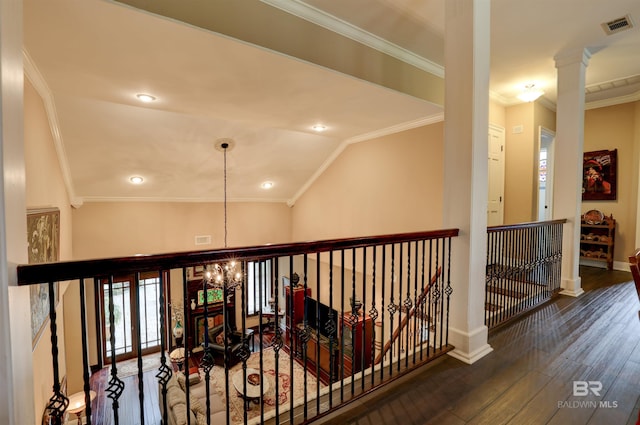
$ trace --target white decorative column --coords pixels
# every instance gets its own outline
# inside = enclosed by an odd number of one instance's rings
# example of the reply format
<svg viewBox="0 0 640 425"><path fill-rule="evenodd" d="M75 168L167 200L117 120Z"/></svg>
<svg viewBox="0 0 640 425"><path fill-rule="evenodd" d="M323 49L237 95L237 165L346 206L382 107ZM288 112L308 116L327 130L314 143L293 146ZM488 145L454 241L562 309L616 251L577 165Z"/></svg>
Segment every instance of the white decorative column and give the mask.
<svg viewBox="0 0 640 425"><path fill-rule="evenodd" d="M555 164L562 164L554 169L553 212L554 219L568 219L563 231L562 294L576 297L583 293L579 271L579 250L582 192L582 172L584 133L585 77L587 64L591 56L587 49L579 49L558 54L554 57L558 74L558 84L556 137L554 157Z"/></svg>
<svg viewBox="0 0 640 425"><path fill-rule="evenodd" d="M29 288L16 286L16 263L27 263L27 256L24 146L23 141L23 95L22 32L23 27L22 0L0 0L0 202L0 423L13 425L34 424L37 416L34 405L34 387L30 322L30 310Z"/></svg>
<svg viewBox="0 0 640 425"><path fill-rule="evenodd" d="M488 332L484 322L486 247L488 172L487 168L488 146L489 68L490 58L490 0L446 0L445 5L445 130L443 223L445 228L460 228L460 236L452 240L451 280L452 288L449 339L456 349L448 354L467 363L473 363L493 350L487 343Z"/></svg>

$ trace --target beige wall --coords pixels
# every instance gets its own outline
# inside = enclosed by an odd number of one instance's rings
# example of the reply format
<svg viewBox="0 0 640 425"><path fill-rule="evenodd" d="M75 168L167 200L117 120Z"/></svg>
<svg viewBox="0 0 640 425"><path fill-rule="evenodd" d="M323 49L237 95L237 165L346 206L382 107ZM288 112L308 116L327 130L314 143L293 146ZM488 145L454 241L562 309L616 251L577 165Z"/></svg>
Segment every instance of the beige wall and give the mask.
<svg viewBox="0 0 640 425"><path fill-rule="evenodd" d="M556 130L555 113L537 102L517 104L506 108L505 113L506 126L505 145L505 224L514 224L537 220L538 188L538 172L539 132L540 126L552 131Z"/></svg>
<svg viewBox="0 0 640 425"><path fill-rule="evenodd" d="M73 211L73 229L74 259L82 259L127 256L139 254L152 254L211 249L224 247L224 212L222 203L173 203L143 202L107 203L88 203ZM284 203L230 203L228 207L228 247L291 242L290 219L290 208ZM212 235L212 245L195 245L195 236Z"/></svg>
<svg viewBox="0 0 640 425"><path fill-rule="evenodd" d="M300 198L292 208L292 239L298 241L440 229L442 224L443 150L443 122L348 146L343 152Z"/></svg>
<svg viewBox="0 0 640 425"><path fill-rule="evenodd" d="M490 101L489 108L489 122L495 125L505 128L506 126L506 108L500 104L494 101Z"/></svg>
<svg viewBox="0 0 640 425"><path fill-rule="evenodd" d="M591 201L582 203L582 213L592 209L600 210L607 215L612 214L617 223L614 256L614 261L628 262L628 256L632 254L635 247L638 170L638 162L633 159L638 157L639 136L635 132L638 106L640 102L633 102L609 107L587 110L585 116L585 128L584 151L609 150L617 149L618 166L617 171L617 199L613 201Z"/></svg>
<svg viewBox="0 0 640 425"><path fill-rule="evenodd" d="M30 82L25 77L24 92L25 136L26 204L28 209L57 207L60 211L60 260L68 260L72 258L71 217L71 209L42 100ZM33 368L36 417L40 417L52 392L53 381L51 359L50 329L46 324L33 350ZM66 349L67 343L80 334L79 327L66 326L64 317L79 308L66 309L61 301L57 309L59 345L60 377L67 375L68 384L71 391L81 388L81 368L67 368L66 365L81 364L81 352ZM61 285L62 299L67 285Z"/></svg>
<svg viewBox="0 0 640 425"><path fill-rule="evenodd" d="M506 108L505 163L505 195L504 218L505 225L532 221L535 217L534 213L535 209L534 201L537 197L534 190L535 164L535 135L537 131L534 127L534 103L525 103ZM521 132L514 134L514 127L521 127Z"/></svg>

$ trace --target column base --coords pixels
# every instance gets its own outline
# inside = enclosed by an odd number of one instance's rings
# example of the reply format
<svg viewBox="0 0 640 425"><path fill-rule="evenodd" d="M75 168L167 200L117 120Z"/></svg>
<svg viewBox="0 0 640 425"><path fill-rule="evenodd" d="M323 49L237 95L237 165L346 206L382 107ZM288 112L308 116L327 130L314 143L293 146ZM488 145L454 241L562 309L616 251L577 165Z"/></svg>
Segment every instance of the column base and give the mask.
<svg viewBox="0 0 640 425"><path fill-rule="evenodd" d="M447 354L468 364L472 364L486 355L493 351L492 347L487 343L488 333L488 328L484 325L469 333L450 327L449 329L450 343L457 348Z"/></svg>
<svg viewBox="0 0 640 425"><path fill-rule="evenodd" d="M575 297L582 295L584 291L581 287L581 279L579 276L575 279L569 279L563 278L561 282L562 291L559 294L564 295Z"/></svg>

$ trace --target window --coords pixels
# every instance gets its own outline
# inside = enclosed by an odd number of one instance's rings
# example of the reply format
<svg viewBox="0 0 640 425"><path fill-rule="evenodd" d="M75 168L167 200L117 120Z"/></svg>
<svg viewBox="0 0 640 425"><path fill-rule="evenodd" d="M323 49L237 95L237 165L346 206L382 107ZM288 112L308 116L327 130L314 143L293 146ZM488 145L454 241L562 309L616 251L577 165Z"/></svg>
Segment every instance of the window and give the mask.
<svg viewBox="0 0 640 425"><path fill-rule="evenodd" d="M260 310L269 312L271 308L269 302L273 295L272 286L271 265L271 261L262 261L258 262L247 262L247 292L246 290L248 315L256 315Z"/></svg>

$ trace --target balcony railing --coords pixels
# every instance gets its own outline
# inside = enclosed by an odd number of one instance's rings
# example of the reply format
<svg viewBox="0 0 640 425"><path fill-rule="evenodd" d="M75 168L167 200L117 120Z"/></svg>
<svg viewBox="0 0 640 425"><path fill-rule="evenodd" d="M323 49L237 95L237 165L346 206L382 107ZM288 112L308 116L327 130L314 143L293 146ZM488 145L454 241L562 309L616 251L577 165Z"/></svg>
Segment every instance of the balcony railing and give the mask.
<svg viewBox="0 0 640 425"><path fill-rule="evenodd" d="M85 423L151 423L147 400L157 398L156 412L165 424L181 423L195 424L201 415L206 423L301 423L326 414L454 348L448 342L449 299L454 289L450 280L452 238L458 235L457 229L439 231L157 255L18 266L19 285L46 283L53 295L55 282L68 281L79 286L81 340L76 347L65 347L68 356L71 350L81 350L83 362L83 390L86 402L91 400L92 382L89 372L89 350L106 353L100 362L109 367L106 397L97 389L99 402L110 404L110 420L92 419L92 403L87 403ZM62 423L69 405L61 386L58 328L65 325L56 314L54 296L49 297L53 383L53 393L48 408L54 423ZM137 306L147 298L158 308L156 325L134 308L130 335L120 329L127 311L118 308L124 290ZM145 338L139 330L154 328L158 336L156 383L150 386L144 376L142 340L155 341L154 336ZM119 376L118 332L136 342L137 363L133 377ZM97 347L91 347L86 334L93 328L103 330L105 337L98 336ZM87 311L97 309L94 315L102 326L88 323ZM87 289L105 295L86 302ZM149 292L149 278L158 280L157 293ZM174 393L182 390L183 408L178 407ZM172 335L176 319L182 319L182 330ZM134 275L128 287L121 284L124 275ZM65 303L76 303L65 296Z"/></svg>
<svg viewBox="0 0 640 425"><path fill-rule="evenodd" d="M485 323L490 329L503 324L547 301L560 291L562 252L562 241L563 225L567 219L549 221L489 227L487 245Z"/></svg>

